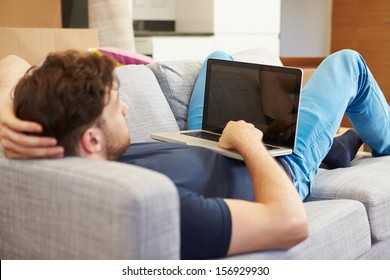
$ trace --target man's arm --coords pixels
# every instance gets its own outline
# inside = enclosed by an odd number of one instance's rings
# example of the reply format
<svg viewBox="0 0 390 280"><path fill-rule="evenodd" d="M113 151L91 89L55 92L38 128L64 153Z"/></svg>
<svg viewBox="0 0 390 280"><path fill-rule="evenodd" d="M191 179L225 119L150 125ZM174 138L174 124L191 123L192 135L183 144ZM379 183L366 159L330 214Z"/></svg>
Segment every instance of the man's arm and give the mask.
<svg viewBox="0 0 390 280"><path fill-rule="evenodd" d="M45 137L28 136L24 133L38 133L42 131L42 127L38 124L33 122L22 121L15 117L15 114L13 109L12 92L19 79L23 76L30 67L28 63L15 55L11 55L4 58L0 62L0 141L7 157L14 158L29 158L52 157L63 157L63 147L56 147L56 139Z"/></svg>
<svg viewBox="0 0 390 280"><path fill-rule="evenodd" d="M220 139L220 146L229 149L236 149L243 156L252 178L255 198L255 202L231 199L225 199L231 213L232 221L232 235L228 255L258 250L275 249L287 249L297 244L307 238L308 232L307 216L301 200L294 186L284 171L268 153L262 142L262 133L252 125L242 121L237 122L229 122Z"/></svg>

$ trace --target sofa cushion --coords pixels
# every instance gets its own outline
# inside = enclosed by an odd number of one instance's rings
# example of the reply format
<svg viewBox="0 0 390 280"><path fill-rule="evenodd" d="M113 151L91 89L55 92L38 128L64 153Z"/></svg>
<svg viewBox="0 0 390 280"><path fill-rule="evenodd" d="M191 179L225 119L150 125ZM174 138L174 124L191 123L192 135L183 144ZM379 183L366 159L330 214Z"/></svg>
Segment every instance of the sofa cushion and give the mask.
<svg viewBox="0 0 390 280"><path fill-rule="evenodd" d="M360 158L353 161L350 168L342 168L331 170L321 169L316 176L311 195L309 196L308 200L339 199L351 199L359 201L363 203L366 209L369 219L373 241L387 240L390 236L390 178L389 174L390 160L390 156L377 158Z"/></svg>
<svg viewBox="0 0 390 280"><path fill-rule="evenodd" d="M127 105L129 109L126 117L129 129L132 143L153 141L149 135L154 132L177 131L178 127L174 116L165 98L155 77L150 69L143 65L125 65L127 66L117 67L115 72L119 80L120 85L119 89L120 99Z"/></svg>
<svg viewBox="0 0 390 280"><path fill-rule="evenodd" d="M373 244L372 245L369 251L366 252L366 253L359 257L359 259L364 260L390 260L390 239L388 239L383 241L379 241Z"/></svg>
<svg viewBox="0 0 390 280"><path fill-rule="evenodd" d="M333 260L338 259L356 259L365 253L371 247L370 230L366 212L364 207L361 202L350 200L327 200L323 201L309 202L303 203L307 212L309 221L309 238L288 250L276 250L259 252L230 257L230 259L254 259L258 260L263 259L329 259Z"/></svg>
<svg viewBox="0 0 390 280"><path fill-rule="evenodd" d="M202 61L176 61L172 62L159 62L148 65L155 75L166 98L179 126L180 130L184 130L187 129L187 120L188 106L194 85L202 64Z"/></svg>

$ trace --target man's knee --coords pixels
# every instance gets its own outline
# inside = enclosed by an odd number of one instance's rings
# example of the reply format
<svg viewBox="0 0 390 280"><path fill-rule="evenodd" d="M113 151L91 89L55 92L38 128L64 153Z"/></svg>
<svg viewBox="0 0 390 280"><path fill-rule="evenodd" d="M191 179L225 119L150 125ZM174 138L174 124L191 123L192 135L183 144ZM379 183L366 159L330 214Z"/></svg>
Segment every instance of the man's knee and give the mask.
<svg viewBox="0 0 390 280"><path fill-rule="evenodd" d="M221 51L215 51L211 53L210 53L207 58L211 58L227 60L234 60L233 56L232 56L229 54L225 52Z"/></svg>
<svg viewBox="0 0 390 280"><path fill-rule="evenodd" d="M338 59L350 61L359 60L363 59L362 58L362 57L357 51L350 49L344 49L339 51L338 51L333 54L333 56L337 57Z"/></svg>

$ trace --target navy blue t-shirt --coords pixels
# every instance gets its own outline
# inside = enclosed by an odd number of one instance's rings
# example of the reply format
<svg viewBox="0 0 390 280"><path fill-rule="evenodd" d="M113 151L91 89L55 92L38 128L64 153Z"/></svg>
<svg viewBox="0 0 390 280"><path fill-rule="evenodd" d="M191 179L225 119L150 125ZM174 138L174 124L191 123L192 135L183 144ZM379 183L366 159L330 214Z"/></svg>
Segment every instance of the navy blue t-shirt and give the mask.
<svg viewBox="0 0 390 280"><path fill-rule="evenodd" d="M223 198L233 198L253 201L254 197L251 179L244 162L225 157L207 149L172 143L155 142L134 144L120 157L118 161L148 168L164 174L170 178L177 185L180 201L181 259L193 259L216 258L226 256L229 247L231 236L231 217L230 212Z"/></svg>

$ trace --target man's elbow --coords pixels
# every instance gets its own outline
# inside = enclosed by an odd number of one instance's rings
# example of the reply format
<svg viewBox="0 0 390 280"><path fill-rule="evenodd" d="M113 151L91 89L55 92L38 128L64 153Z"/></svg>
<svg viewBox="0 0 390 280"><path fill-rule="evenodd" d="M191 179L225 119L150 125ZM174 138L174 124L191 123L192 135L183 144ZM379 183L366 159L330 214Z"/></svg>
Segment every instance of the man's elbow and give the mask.
<svg viewBox="0 0 390 280"><path fill-rule="evenodd" d="M294 246L302 242L308 238L309 236L309 227L307 217L306 217L299 222L301 223L296 224L294 228L295 232L295 239L292 246Z"/></svg>
<svg viewBox="0 0 390 280"><path fill-rule="evenodd" d="M301 217L294 217L286 221L286 226L284 230L283 231L283 249L288 249L300 243L306 239L307 239L309 235L309 231L308 220L306 215L302 215Z"/></svg>

